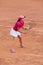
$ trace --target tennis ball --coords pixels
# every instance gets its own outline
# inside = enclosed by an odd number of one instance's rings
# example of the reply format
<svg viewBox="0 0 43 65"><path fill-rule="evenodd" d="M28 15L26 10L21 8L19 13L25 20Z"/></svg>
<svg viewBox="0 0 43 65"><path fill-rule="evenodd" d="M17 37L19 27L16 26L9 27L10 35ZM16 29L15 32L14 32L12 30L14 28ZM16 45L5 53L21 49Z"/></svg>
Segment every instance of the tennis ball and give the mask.
<svg viewBox="0 0 43 65"><path fill-rule="evenodd" d="M16 52L12 47L10 50L11 53L15 53Z"/></svg>

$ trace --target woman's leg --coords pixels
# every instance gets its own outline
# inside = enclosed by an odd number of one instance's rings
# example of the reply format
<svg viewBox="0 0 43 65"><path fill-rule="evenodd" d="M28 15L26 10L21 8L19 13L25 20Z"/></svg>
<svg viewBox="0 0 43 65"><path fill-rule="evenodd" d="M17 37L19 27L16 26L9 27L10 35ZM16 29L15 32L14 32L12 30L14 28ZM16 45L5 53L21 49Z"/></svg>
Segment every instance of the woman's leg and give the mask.
<svg viewBox="0 0 43 65"><path fill-rule="evenodd" d="M12 38L15 39L15 37Z"/></svg>
<svg viewBox="0 0 43 65"><path fill-rule="evenodd" d="M20 47L23 48L22 41L21 35L20 37L18 34L18 36L20 43Z"/></svg>

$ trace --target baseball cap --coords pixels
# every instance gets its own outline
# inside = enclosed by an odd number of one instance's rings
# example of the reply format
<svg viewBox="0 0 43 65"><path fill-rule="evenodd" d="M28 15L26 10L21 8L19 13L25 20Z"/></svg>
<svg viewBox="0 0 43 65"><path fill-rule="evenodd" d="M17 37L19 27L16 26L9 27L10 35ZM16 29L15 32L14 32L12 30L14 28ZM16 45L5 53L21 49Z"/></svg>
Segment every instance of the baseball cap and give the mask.
<svg viewBox="0 0 43 65"><path fill-rule="evenodd" d="M26 17L22 15L20 15L19 18L23 18L22 19Z"/></svg>

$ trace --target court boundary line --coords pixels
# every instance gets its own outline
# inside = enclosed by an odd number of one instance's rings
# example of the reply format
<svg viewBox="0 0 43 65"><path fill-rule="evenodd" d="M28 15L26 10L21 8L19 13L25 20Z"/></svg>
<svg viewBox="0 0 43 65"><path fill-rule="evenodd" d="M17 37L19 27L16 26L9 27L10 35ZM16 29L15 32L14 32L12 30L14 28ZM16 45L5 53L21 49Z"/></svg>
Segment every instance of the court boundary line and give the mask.
<svg viewBox="0 0 43 65"><path fill-rule="evenodd" d="M43 29L41 28L32 28L33 30L42 31L43 32ZM9 28L13 26L10 26L6 25L8 26L0 25L0 27L8 27ZM42 29L42 30L38 30L41 29Z"/></svg>
<svg viewBox="0 0 43 65"><path fill-rule="evenodd" d="M41 54L35 54L32 53L28 54L22 54L26 56L27 55L32 56L43 57L43 55Z"/></svg>

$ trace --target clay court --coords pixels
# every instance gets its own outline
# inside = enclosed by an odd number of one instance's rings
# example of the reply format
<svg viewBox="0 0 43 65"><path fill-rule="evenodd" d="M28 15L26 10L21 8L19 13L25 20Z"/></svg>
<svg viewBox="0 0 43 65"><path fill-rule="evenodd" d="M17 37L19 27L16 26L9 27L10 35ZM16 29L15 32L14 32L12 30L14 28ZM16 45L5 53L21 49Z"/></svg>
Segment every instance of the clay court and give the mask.
<svg viewBox="0 0 43 65"><path fill-rule="evenodd" d="M9 0L0 0L0 65L43 65L43 0L11 0L13 1ZM25 26L27 26L27 24L31 19L32 23L31 26L32 24L32 29L27 32L26 34L22 34L22 40L25 47L26 48L20 48L19 43L19 42L18 38L15 38L15 40L11 37L9 33L11 28L13 25L14 23L15 25L15 21L16 22L19 15L25 15L26 17L26 19L24 19L25 23ZM11 54L10 49L13 48L16 50L16 53L12 53Z"/></svg>

